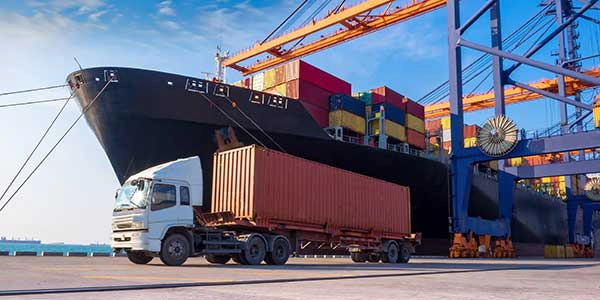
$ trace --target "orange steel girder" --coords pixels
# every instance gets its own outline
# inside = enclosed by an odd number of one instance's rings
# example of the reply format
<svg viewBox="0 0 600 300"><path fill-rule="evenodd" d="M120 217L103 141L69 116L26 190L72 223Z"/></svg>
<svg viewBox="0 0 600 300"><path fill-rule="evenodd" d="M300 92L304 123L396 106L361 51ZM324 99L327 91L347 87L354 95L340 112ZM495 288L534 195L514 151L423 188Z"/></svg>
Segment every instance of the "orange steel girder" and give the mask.
<svg viewBox="0 0 600 300"><path fill-rule="evenodd" d="M494 93L491 92L482 94L463 96L463 107L465 112L480 110L494 107ZM505 104L511 104L538 99L544 96L518 87L505 88ZM440 103L425 106L425 119L433 119L450 115L450 109L449 102L445 101ZM571 95L594 86L570 77L566 77L565 80L567 94ZM555 93L558 93L558 84L556 79L546 79L530 84L530 86L543 90ZM600 77L600 67L585 72L585 74L596 77Z"/></svg>
<svg viewBox="0 0 600 300"><path fill-rule="evenodd" d="M445 6L447 0L416 0L404 7L394 10L387 7L382 15L371 16L362 21L358 20L361 14L367 13L382 6L392 4L393 0L368 0L354 6L342 9L338 12L331 14L320 20L264 43L238 53L223 62L224 66L230 67L239 71L245 76L286 62L342 43L414 17L424 14ZM340 25L344 27L315 41L288 51L281 49L284 45L336 25ZM247 67L240 66L239 63L255 56L267 53L274 55Z"/></svg>

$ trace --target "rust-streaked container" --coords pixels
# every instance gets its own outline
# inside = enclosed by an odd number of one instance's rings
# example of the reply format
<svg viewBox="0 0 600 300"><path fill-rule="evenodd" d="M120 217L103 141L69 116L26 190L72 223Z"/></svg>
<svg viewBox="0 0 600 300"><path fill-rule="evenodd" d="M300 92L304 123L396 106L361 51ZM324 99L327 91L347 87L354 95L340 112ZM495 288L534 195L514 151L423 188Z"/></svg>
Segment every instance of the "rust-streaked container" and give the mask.
<svg viewBox="0 0 600 300"><path fill-rule="evenodd" d="M274 221L301 226L328 228L334 232L342 229L404 235L411 234L410 207L410 193L409 188L314 162L279 152L252 145L214 154L212 201L212 212L232 211L237 218L256 222L258 226Z"/></svg>

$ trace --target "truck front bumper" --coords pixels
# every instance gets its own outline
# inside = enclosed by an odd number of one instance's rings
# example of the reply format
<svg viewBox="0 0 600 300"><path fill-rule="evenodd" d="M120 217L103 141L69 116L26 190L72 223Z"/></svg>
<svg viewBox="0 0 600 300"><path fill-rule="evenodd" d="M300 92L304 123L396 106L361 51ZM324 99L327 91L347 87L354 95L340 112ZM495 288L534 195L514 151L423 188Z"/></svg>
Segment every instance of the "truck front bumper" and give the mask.
<svg viewBox="0 0 600 300"><path fill-rule="evenodd" d="M111 236L111 247L116 250L124 249L125 250L143 251L160 252L160 240L150 239L147 231L137 230L139 231L121 231L113 232Z"/></svg>

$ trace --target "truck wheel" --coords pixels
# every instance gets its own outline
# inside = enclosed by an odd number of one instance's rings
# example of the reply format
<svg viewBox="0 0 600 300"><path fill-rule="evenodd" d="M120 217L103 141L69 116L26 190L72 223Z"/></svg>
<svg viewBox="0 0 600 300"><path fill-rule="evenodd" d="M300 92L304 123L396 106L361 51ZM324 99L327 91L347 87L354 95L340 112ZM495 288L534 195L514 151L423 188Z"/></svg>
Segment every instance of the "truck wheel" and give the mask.
<svg viewBox="0 0 600 300"><path fill-rule="evenodd" d="M265 262L270 265L283 265L288 261L291 251L289 243L283 238L277 238L274 242L272 252L267 253L265 258Z"/></svg>
<svg viewBox="0 0 600 300"><path fill-rule="evenodd" d="M241 254L242 260L241 258L242 263L245 263L249 265L257 265L261 263L265 259L266 253L266 246L264 240L257 235L252 235L246 243L246 249L243 250Z"/></svg>
<svg viewBox="0 0 600 300"><path fill-rule="evenodd" d="M225 264L232 258L228 255L214 255L210 254L205 256L205 259L209 262L213 264Z"/></svg>
<svg viewBox="0 0 600 300"><path fill-rule="evenodd" d="M410 259L411 255L409 247L408 247L404 245L400 247L400 248L398 256L398 263L408 263Z"/></svg>
<svg viewBox="0 0 600 300"><path fill-rule="evenodd" d="M352 252L351 254L351 258L353 262L358 263L363 263L367 261L367 256L365 253L361 252Z"/></svg>
<svg viewBox="0 0 600 300"><path fill-rule="evenodd" d="M387 252L382 252L380 256L383 263L396 263L398 260L398 245L394 242L390 242L387 248Z"/></svg>
<svg viewBox="0 0 600 300"><path fill-rule="evenodd" d="M153 257L145 254L144 252L140 251L127 251L127 256L130 261L135 264L146 264L153 260Z"/></svg>
<svg viewBox="0 0 600 300"><path fill-rule="evenodd" d="M188 257L190 252L190 248L189 243L186 237L180 234L172 234L163 240L161 248L160 257L161 261L166 265L173 266L177 266L182 265L186 261Z"/></svg>
<svg viewBox="0 0 600 300"><path fill-rule="evenodd" d="M375 253L373 253L369 255L367 261L371 263L377 263L381 260L379 254Z"/></svg>
<svg viewBox="0 0 600 300"><path fill-rule="evenodd" d="M240 264L245 265L249 264L244 262L242 257L241 254L235 254L231 256L232 260L237 263Z"/></svg>

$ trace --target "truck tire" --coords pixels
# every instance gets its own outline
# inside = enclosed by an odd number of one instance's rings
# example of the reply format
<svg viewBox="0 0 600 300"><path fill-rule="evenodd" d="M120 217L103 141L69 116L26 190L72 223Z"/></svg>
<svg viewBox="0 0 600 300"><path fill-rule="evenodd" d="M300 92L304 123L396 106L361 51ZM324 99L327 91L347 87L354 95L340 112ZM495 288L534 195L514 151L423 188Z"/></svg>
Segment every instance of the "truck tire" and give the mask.
<svg viewBox="0 0 600 300"><path fill-rule="evenodd" d="M408 263L410 259L411 255L411 252L409 247L405 245L402 245L400 248L398 256L398 263Z"/></svg>
<svg viewBox="0 0 600 300"><path fill-rule="evenodd" d="M368 262L373 263L378 263L381 259L379 254L377 253L372 253L368 256L367 260Z"/></svg>
<svg viewBox="0 0 600 300"><path fill-rule="evenodd" d="M398 260L398 245L394 242L390 242L387 247L387 251L380 254L382 262L387 263L396 263Z"/></svg>
<svg viewBox="0 0 600 300"><path fill-rule="evenodd" d="M265 262L270 265L281 265L285 264L288 260L290 255L291 249L289 244L287 240L283 238L276 238L273 244L273 248L271 252L267 253L265 258Z"/></svg>
<svg viewBox="0 0 600 300"><path fill-rule="evenodd" d="M186 237L181 234L176 233L169 236L163 240L161 248L160 257L161 261L166 265L171 266L177 266L181 265L186 261L189 256L190 250L190 244Z"/></svg>
<svg viewBox="0 0 600 300"><path fill-rule="evenodd" d="M241 254L235 254L231 256L232 260L237 263L240 264L245 265L249 264L244 262L242 257Z"/></svg>
<svg viewBox="0 0 600 300"><path fill-rule="evenodd" d="M137 264L146 264L153 260L153 257L148 255L141 251L128 251L127 253L127 257L132 263Z"/></svg>
<svg viewBox="0 0 600 300"><path fill-rule="evenodd" d="M246 242L246 248L242 251L241 256L241 262L244 264L253 265L257 265L261 263L265 259L266 253L266 245L263 239L257 234L253 234Z"/></svg>
<svg viewBox="0 0 600 300"><path fill-rule="evenodd" d="M352 252L351 254L351 258L353 262L358 263L365 263L367 260L367 256L365 253L361 252Z"/></svg>
<svg viewBox="0 0 600 300"><path fill-rule="evenodd" d="M209 262L213 264L226 264L232 258L228 255L218 255L210 254L205 256L205 259Z"/></svg>

